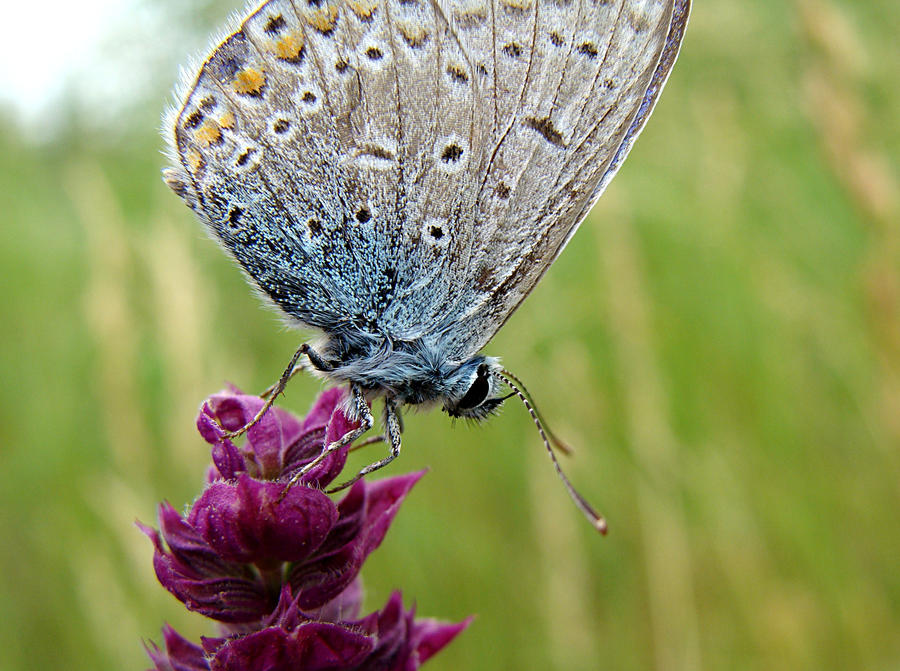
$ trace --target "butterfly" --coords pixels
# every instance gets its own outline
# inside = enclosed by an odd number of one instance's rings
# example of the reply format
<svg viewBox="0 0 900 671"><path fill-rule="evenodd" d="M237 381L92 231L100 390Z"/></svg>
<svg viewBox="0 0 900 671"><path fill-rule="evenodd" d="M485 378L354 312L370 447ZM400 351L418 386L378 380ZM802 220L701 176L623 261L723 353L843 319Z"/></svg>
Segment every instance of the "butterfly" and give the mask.
<svg viewBox="0 0 900 671"><path fill-rule="evenodd" d="M550 439L523 385L494 358L480 353L553 263L621 165L648 118L676 60L688 18L690 0L269 0L238 20L202 63L190 71L165 126L172 163L163 176L246 273L252 284L296 325L321 334L317 343L301 345L270 396L265 411L298 367L306 366L333 382L347 385L360 428L325 448L321 456L350 443L374 425L370 402L382 397L389 456L364 468L353 481L387 464L401 452L401 408L439 405L451 416L482 420L513 394L525 403L573 500L600 531L606 523L569 483L554 456Z"/></svg>

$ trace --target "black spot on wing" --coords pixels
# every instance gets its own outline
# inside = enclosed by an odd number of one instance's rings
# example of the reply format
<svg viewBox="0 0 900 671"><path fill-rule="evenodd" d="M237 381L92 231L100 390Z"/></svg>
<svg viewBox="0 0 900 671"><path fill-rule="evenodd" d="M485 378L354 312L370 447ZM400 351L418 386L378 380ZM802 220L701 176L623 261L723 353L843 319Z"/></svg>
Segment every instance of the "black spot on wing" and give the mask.
<svg viewBox="0 0 900 671"><path fill-rule="evenodd" d="M462 84L468 82L469 77L465 70L461 66L453 64L446 69L448 74L454 82Z"/></svg>
<svg viewBox="0 0 900 671"><path fill-rule="evenodd" d="M592 59L596 58L599 52L597 48L593 43L589 42L584 42L578 47L578 51Z"/></svg>
<svg viewBox="0 0 900 671"><path fill-rule="evenodd" d="M526 126L537 131L550 143L560 147L564 146L562 135L555 127L549 117L545 117L541 119L533 117L529 117L524 120Z"/></svg>
<svg viewBox="0 0 900 671"><path fill-rule="evenodd" d="M263 29L265 33L272 35L279 33L287 24L281 14L278 15L269 17L269 18Z"/></svg>
<svg viewBox="0 0 900 671"><path fill-rule="evenodd" d="M456 144L448 144L443 150L440 159L446 163L458 161L463 154L463 149Z"/></svg>
<svg viewBox="0 0 900 671"><path fill-rule="evenodd" d="M189 115L183 124L184 128L188 129L192 129L198 127L203 120L205 116L198 110Z"/></svg>
<svg viewBox="0 0 900 671"><path fill-rule="evenodd" d="M234 205L229 212L228 217L228 223L229 227L234 228L239 228L239 223L244 212L243 208L238 207Z"/></svg>
<svg viewBox="0 0 900 671"><path fill-rule="evenodd" d="M517 58L521 56L523 52L523 48L516 42L512 42L505 45L502 49L503 53L513 58Z"/></svg>

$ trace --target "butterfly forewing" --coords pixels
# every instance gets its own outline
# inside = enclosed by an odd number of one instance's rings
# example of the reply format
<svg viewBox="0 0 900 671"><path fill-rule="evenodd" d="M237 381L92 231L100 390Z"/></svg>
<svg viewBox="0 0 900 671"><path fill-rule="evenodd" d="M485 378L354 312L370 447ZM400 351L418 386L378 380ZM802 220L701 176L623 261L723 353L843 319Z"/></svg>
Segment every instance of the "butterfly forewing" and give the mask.
<svg viewBox="0 0 900 671"><path fill-rule="evenodd" d="M678 48L688 0L270 0L251 13L212 53L197 72L173 122L172 139L178 165L167 173L167 181L195 210L264 292L299 323L329 331L346 330L399 340L423 340L455 361L470 357L487 342L549 266L624 157L651 109Z"/></svg>
<svg viewBox="0 0 900 671"><path fill-rule="evenodd" d="M426 2L360 0L303 2L269 1L255 11L217 47L200 68L174 122L173 142L179 165L168 173L166 181L202 215L209 227L265 293L300 323L328 330L347 326L402 338L417 338L428 332L428 316L450 310L463 281L437 282L468 262L482 152L487 145L475 96L475 77L458 40L440 12Z"/></svg>

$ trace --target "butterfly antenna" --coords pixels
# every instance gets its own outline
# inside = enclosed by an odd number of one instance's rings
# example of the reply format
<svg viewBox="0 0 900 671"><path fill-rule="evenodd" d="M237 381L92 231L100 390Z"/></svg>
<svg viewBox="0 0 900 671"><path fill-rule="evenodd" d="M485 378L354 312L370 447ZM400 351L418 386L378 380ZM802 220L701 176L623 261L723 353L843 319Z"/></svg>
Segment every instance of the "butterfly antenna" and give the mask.
<svg viewBox="0 0 900 671"><path fill-rule="evenodd" d="M544 419L532 397L525 386L523 382L512 373L503 369L503 373L519 386L517 387L521 392L529 401L537 418L544 427L544 431L552 447L562 453L568 456L572 455L574 451L567 443L556 436Z"/></svg>
<svg viewBox="0 0 900 671"><path fill-rule="evenodd" d="M605 520L587 501L575 488L564 473L553 450L552 445L540 416L521 382L505 369L500 372L495 373L515 394L522 401L532 418L536 426L557 473L567 490L574 503L591 523L597 531L605 535L607 531L607 525Z"/></svg>

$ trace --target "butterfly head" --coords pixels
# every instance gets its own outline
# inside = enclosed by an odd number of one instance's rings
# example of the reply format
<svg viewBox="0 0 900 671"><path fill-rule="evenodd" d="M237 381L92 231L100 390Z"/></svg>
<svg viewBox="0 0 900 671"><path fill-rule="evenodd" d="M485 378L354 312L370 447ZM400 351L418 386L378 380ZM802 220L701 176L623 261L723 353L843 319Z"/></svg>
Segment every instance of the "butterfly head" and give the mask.
<svg viewBox="0 0 900 671"><path fill-rule="evenodd" d="M484 419L494 413L508 396L499 396L498 392L502 382L497 375L503 369L496 358L478 356L460 366L457 376L459 381L454 390L445 397L443 408L451 417L459 417L478 420Z"/></svg>

